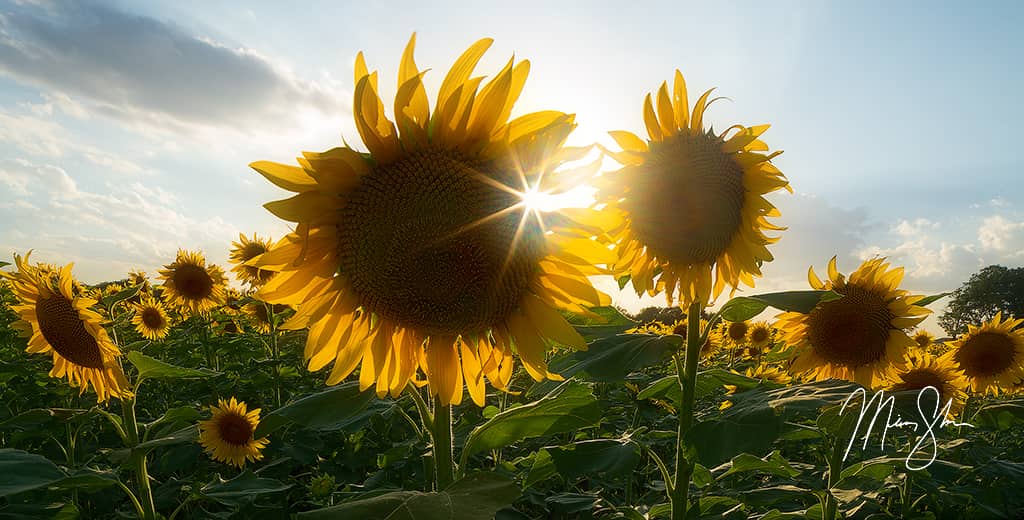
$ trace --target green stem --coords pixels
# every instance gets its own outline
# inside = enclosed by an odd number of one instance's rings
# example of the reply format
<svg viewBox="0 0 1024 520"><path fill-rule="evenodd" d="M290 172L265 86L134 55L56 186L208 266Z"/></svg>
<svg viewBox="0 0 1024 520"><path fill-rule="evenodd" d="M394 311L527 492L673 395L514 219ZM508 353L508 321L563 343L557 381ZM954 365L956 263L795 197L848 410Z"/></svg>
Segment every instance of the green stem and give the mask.
<svg viewBox="0 0 1024 520"><path fill-rule="evenodd" d="M702 307L701 303L695 302L690 304L687 314L687 332L684 365L677 354L675 358L678 382L682 392L682 402L678 416L675 475L669 489L673 520L683 520L686 515L689 486L693 470L693 464L685 459L685 437L693 423L696 378L703 331L700 330L700 315Z"/></svg>
<svg viewBox="0 0 1024 520"><path fill-rule="evenodd" d="M143 514L142 519L147 520L156 520L156 513L149 479L145 452L134 450L139 443L139 435L135 409L135 396L122 399L123 420L131 452L131 461L135 476L137 494Z"/></svg>
<svg viewBox="0 0 1024 520"><path fill-rule="evenodd" d="M432 430L433 445L436 473L436 491L441 491L445 489L454 481L455 469L453 451L452 422L451 407L442 403L439 397L435 397L433 401L433 426Z"/></svg>
<svg viewBox="0 0 1024 520"><path fill-rule="evenodd" d="M838 507L838 503L831 490L838 482L842 471L844 450L841 442L837 438L832 440L833 444L827 461L828 469L828 477L825 503L823 507L823 520L834 520L836 516Z"/></svg>
<svg viewBox="0 0 1024 520"><path fill-rule="evenodd" d="M282 404L280 380L280 362L278 338L278 332L272 305L264 303L269 321L271 325L271 346L273 361L273 377L276 407L280 408Z"/></svg>

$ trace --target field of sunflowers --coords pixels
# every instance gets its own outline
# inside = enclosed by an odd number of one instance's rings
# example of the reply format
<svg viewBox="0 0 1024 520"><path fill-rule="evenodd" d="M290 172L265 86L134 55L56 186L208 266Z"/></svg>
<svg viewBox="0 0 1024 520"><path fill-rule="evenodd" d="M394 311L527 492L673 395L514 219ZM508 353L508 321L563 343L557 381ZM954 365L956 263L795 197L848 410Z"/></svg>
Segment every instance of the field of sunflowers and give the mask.
<svg viewBox="0 0 1024 520"><path fill-rule="evenodd" d="M106 284L82 285L71 268L27 252L0 264L0 518L261 518L464 519L673 518L1017 518L1024 514L1024 400L1016 397L1024 379L1024 320L1004 315L976 324L957 337L937 340L918 326L944 294L918 295L902 288L903 269L877 257L843 274L833 257L822 276L809 269L807 290L760 295L751 288L785 230L769 222L778 212L765 196L790 188L763 136L769 127L736 125L718 134L703 125L711 90L691 101L681 72L643 101L647 137L613 130L618 149L564 146L575 118L552 110L509 118L529 72L529 62L512 60L486 82L472 73L491 40L477 41L451 66L431 104L413 56L414 38L401 58L391 120L362 53L355 62L354 115L363 146L302 153L295 166L257 160L251 167L291 196L265 206L294 229L278 240L243 235L227 248L232 266L213 265L198 251L183 248L156 273L132 272ZM663 295L678 317L651 322L633 320L590 284L594 276L610 276L641 294ZM563 192L583 183L597 188L593 206L541 212L532 202L537 195Z"/></svg>

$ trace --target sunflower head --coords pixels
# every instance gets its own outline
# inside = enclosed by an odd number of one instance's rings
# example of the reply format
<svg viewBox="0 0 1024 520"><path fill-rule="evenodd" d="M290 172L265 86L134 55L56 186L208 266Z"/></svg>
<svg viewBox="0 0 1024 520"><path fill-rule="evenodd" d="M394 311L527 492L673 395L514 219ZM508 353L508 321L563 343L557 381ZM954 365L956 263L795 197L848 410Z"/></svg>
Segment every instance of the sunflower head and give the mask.
<svg viewBox="0 0 1024 520"><path fill-rule="evenodd" d="M740 344L746 341L750 326L747 321L739 321L737 322L729 322L725 327L725 336L734 344Z"/></svg>
<svg viewBox="0 0 1024 520"><path fill-rule="evenodd" d="M263 458L261 451L269 442L266 438L254 439L253 435L259 423L260 409L247 410L246 403L233 397L229 401L219 398L219 406L211 406L212 418L199 423L200 431L199 442L214 460L242 468L247 461L257 461Z"/></svg>
<svg viewBox="0 0 1024 520"><path fill-rule="evenodd" d="M917 393L930 386L938 390L938 410L952 400L950 411L952 416L957 416L966 404L968 382L964 375L949 358L936 358L925 352L919 352L906 367L894 373L885 388L894 392L914 392L913 399L908 406L911 410L917 402ZM921 407L926 412L936 409L935 393L921 395Z"/></svg>
<svg viewBox="0 0 1024 520"><path fill-rule="evenodd" d="M760 138L769 125L749 127L735 125L719 135L704 127L704 115L712 89L704 93L690 109L684 76L677 70L671 94L667 83L662 84L653 103L650 94L644 99L643 114L649 139L645 140L627 131L610 132L623 151L609 153L625 167L617 172L602 176L597 197L607 211L620 213L624 223L617 236L619 258L613 268L618 275L628 275L637 294L665 291L670 304L677 298L683 303L713 301L727 285L735 289L740 282L752 287L754 276L760 276L762 263L773 259L766 246L778 240L765 235L764 230L782 230L766 220L780 214L763 196L788 186L788 181L770 161L781 152L768 153L768 147Z"/></svg>
<svg viewBox="0 0 1024 520"><path fill-rule="evenodd" d="M271 239L261 239L255 233L251 239L240 233L238 242L232 242L232 248L229 255L229 260L234 266L231 270L235 273L239 280L255 288L263 285L273 276L274 272L262 269L249 264L249 262L257 258L271 248Z"/></svg>
<svg viewBox="0 0 1024 520"><path fill-rule="evenodd" d="M225 277L223 271L217 265L207 265L202 253L179 250L175 261L159 271L163 282L163 297L171 305L177 307L187 314L206 314L224 300Z"/></svg>
<svg viewBox="0 0 1024 520"><path fill-rule="evenodd" d="M54 364L49 376L60 378L66 377L71 385L80 388L80 395L90 386L96 391L98 403L113 397L131 396L130 387L119 363L120 351L101 326L102 317L90 309L97 301L74 293L75 282L71 273L71 263L59 269L39 269L28 264L28 254L23 258L15 254L16 272L0 272L0 276L8 279L20 303L12 307L22 321L13 326L29 336L27 353L51 353Z"/></svg>
<svg viewBox="0 0 1024 520"><path fill-rule="evenodd" d="M150 287L148 278L145 272L136 269L129 271L128 285L132 286L139 287L144 291L148 291Z"/></svg>
<svg viewBox="0 0 1024 520"><path fill-rule="evenodd" d="M922 329L915 332L912 336L912 339L916 342L916 347L923 350L927 350L935 341L935 337L929 332Z"/></svg>
<svg viewBox="0 0 1024 520"><path fill-rule="evenodd" d="M904 365L907 349L916 345L905 331L921 322L930 310L913 304L919 299L898 288L903 275L903 268L889 269L889 264L880 258L867 260L847 278L838 272L835 256L828 264L829 279L823 283L811 268L808 273L810 285L816 290L831 290L843 296L839 299L817 304L809 313L788 312L780 315L777 324L787 345L793 348L792 370L796 373L808 372L811 377L818 380L833 378L846 379L870 387L891 375L891 370Z"/></svg>
<svg viewBox="0 0 1024 520"><path fill-rule="evenodd" d="M336 384L360 366L360 387L376 386L376 393L397 395L421 372L444 404L461 402L465 383L474 402L483 405L485 375L497 388L507 388L515 350L534 379L560 378L548 371L544 356L548 341L576 348L587 346L556 309L587 313L587 307L611 302L591 286L586 275L598 273L594 265L611 262L611 252L590 237L600 235L592 210L579 211L543 222L525 202L528 193L563 189L555 168L582 151L562 147L575 122L573 116L554 111L531 113L508 122L509 114L525 83L530 64L512 60L485 85L472 71L492 40L480 40L463 53L441 83L434 109L430 109L420 70L413 59L414 38L401 56L392 122L378 93L378 73L369 71L361 52L355 63L354 119L368 155L344 146L321 153L303 153L298 167L262 161L250 165L273 183L298 195L264 206L278 217L296 223L296 230L249 264L279 273L259 290L261 301L299 306L286 328L310 327L305 354L312 371L334 362L328 384Z"/></svg>
<svg viewBox="0 0 1024 520"><path fill-rule="evenodd" d="M951 350L939 359L951 362L963 372L969 383L972 391L980 393L986 392L997 394L1010 388L1020 379L1024 378L1024 328L1020 327L1024 319L1002 318L1001 313L980 325L970 325L969 331L950 343Z"/></svg>
<svg viewBox="0 0 1024 520"><path fill-rule="evenodd" d="M772 344L773 328L767 321L759 321L750 326L748 338L750 348L754 348L761 352Z"/></svg>
<svg viewBox="0 0 1024 520"><path fill-rule="evenodd" d="M150 295L143 295L140 299L139 303L133 305L135 313L132 322L139 333L147 339L156 340L162 339L166 337L171 327L169 317L167 311L159 301Z"/></svg>

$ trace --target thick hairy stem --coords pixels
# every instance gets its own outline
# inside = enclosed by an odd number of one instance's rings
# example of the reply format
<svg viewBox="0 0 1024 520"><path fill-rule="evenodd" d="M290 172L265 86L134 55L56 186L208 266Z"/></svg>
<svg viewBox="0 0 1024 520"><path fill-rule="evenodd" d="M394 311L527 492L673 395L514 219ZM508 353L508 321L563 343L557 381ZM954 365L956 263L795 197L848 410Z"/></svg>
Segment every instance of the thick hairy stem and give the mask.
<svg viewBox="0 0 1024 520"><path fill-rule="evenodd" d="M702 306L698 301L690 305L687 314L687 332L684 364L676 355L677 377L682 393L682 402L678 416L678 422L675 475L670 488L670 498L673 520L683 520L686 515L690 480L693 472L693 462L685 459L685 437L693 423L696 378L703 331L700 330L700 315Z"/></svg>
<svg viewBox="0 0 1024 520"><path fill-rule="evenodd" d="M442 404L439 398L435 397L434 406L432 435L433 439L433 449L436 471L436 490L440 491L446 488L454 481L455 469L453 450L452 423L451 406Z"/></svg>
<svg viewBox="0 0 1024 520"><path fill-rule="evenodd" d="M122 399L123 421L129 446L132 450L131 461L136 483L136 495L143 512L142 519L147 520L156 520L157 516L155 509L152 492L149 480L145 451L136 451L135 448L140 442L138 427L135 411L135 396L128 398Z"/></svg>

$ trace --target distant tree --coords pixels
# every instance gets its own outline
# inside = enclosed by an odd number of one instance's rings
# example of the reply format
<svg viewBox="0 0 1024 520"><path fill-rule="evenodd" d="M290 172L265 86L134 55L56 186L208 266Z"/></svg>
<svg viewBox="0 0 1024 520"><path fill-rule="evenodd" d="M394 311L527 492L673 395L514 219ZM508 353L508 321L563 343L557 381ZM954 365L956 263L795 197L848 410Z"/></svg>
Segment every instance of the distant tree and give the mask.
<svg viewBox="0 0 1024 520"><path fill-rule="evenodd" d="M659 322L667 324L671 324L678 320L682 319L685 315L682 309L678 307L659 307L654 306L641 309L639 312L630 317L641 324L655 322Z"/></svg>
<svg viewBox="0 0 1024 520"><path fill-rule="evenodd" d="M938 319L939 325L951 336L966 332L968 324L978 324L992 317L999 311L1005 316L1024 317L1024 267L1008 268L997 265L991 265L972 275L970 279L952 293L951 299L946 310Z"/></svg>

